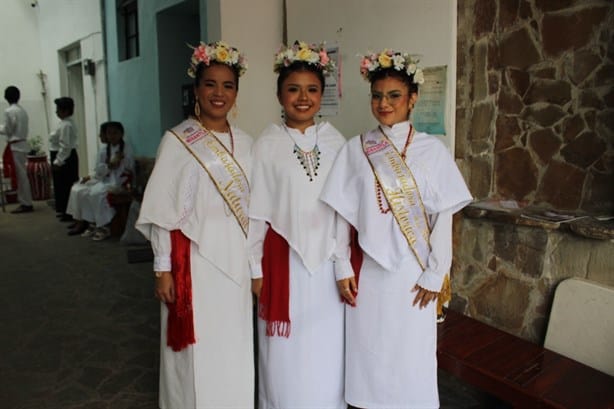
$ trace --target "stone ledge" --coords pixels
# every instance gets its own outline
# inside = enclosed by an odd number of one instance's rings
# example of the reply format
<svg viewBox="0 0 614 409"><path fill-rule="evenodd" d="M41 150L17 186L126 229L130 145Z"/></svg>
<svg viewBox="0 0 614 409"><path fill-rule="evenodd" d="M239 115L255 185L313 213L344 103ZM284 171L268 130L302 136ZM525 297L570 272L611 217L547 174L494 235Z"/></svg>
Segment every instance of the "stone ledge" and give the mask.
<svg viewBox="0 0 614 409"><path fill-rule="evenodd" d="M463 214L468 218L492 220L496 222L533 227L549 230L557 230L574 234L587 238L602 240L614 240L614 215L604 216L553 210L535 206L519 207L515 201L501 201L485 200L472 203L463 209Z"/></svg>

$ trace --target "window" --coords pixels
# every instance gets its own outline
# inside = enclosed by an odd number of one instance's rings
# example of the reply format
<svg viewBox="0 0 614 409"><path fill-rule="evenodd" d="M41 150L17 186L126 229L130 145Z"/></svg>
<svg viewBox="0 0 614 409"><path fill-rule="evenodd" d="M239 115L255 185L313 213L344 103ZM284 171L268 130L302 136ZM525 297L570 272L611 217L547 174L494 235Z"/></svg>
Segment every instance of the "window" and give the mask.
<svg viewBox="0 0 614 409"><path fill-rule="evenodd" d="M119 60L121 61L133 58L139 56L139 41L138 18L138 7L137 0L117 0L117 19Z"/></svg>

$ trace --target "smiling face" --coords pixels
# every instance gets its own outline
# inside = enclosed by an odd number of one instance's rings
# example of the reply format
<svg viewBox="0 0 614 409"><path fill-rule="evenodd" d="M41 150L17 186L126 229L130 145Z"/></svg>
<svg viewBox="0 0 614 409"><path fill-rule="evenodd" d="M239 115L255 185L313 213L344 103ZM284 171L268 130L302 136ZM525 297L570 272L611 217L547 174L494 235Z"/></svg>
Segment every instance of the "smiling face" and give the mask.
<svg viewBox="0 0 614 409"><path fill-rule="evenodd" d="M373 82L371 86L371 109L374 116L381 124L389 126L408 120L411 111L417 99L417 94L414 92L411 93L406 83L395 77L384 77Z"/></svg>
<svg viewBox="0 0 614 409"><path fill-rule="evenodd" d="M238 91L237 77L231 68L222 64L213 64L203 70L194 88L194 92L200 108L200 122L209 127L222 121L226 121L227 114L233 106L236 100Z"/></svg>
<svg viewBox="0 0 614 409"><path fill-rule="evenodd" d="M314 118L320 108L323 90L320 79L313 71L294 71L287 76L282 82L278 92L278 99L283 108L285 113L286 125L304 132L306 128L314 124Z"/></svg>

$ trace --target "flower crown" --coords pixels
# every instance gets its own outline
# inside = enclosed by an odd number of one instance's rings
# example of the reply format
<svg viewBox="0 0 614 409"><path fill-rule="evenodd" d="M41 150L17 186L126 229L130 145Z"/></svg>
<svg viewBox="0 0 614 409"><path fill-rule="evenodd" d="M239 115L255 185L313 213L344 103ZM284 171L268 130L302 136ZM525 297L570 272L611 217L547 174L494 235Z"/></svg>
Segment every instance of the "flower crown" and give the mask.
<svg viewBox="0 0 614 409"><path fill-rule="evenodd" d="M403 71L413 79L413 83L418 84L424 84L424 75L422 69L417 67L419 60L413 58L407 53L396 52L385 48L383 51L377 54L373 53L361 57L360 71L362 76L365 80L369 81L373 74L378 71L389 68L393 68L398 71Z"/></svg>
<svg viewBox="0 0 614 409"><path fill-rule="evenodd" d="M197 65L202 62L205 66L209 66L212 61L228 65L232 68L237 70L239 76L243 75L247 69L247 61L244 55L240 53L238 49L230 46L224 42L220 41L217 41L212 43L206 44L200 41L200 45L196 47L189 46L193 49L193 53L191 57L190 66L187 72L191 78L195 78Z"/></svg>
<svg viewBox="0 0 614 409"><path fill-rule="evenodd" d="M279 73L282 68L290 66L292 63L300 61L315 66L323 72L323 74L327 75L336 69L335 63L330 58L323 43L319 45L314 44L310 44L303 42L295 41L292 46L282 46L275 56L274 68L274 72Z"/></svg>

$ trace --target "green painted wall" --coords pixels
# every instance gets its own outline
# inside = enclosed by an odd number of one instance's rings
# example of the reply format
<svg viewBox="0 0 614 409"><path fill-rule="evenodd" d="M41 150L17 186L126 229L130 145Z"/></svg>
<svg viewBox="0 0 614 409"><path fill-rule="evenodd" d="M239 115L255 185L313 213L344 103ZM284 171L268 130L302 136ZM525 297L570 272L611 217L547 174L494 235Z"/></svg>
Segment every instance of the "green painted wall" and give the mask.
<svg viewBox="0 0 614 409"><path fill-rule="evenodd" d="M181 84L190 80L185 73L190 53L185 43L197 43L201 22L206 21L204 14L205 2L194 0L138 0L138 9L140 56L119 62L118 52L116 0L102 0L104 11L105 40L108 75L108 95L110 119L120 121L124 124L127 137L137 156L155 156L163 132L173 123L178 122L181 109ZM172 73L181 65L185 66L180 74ZM168 100L176 100L176 106L169 105ZM183 30L178 29L184 20ZM183 64L176 62L182 58ZM188 30L191 25L194 29Z"/></svg>

